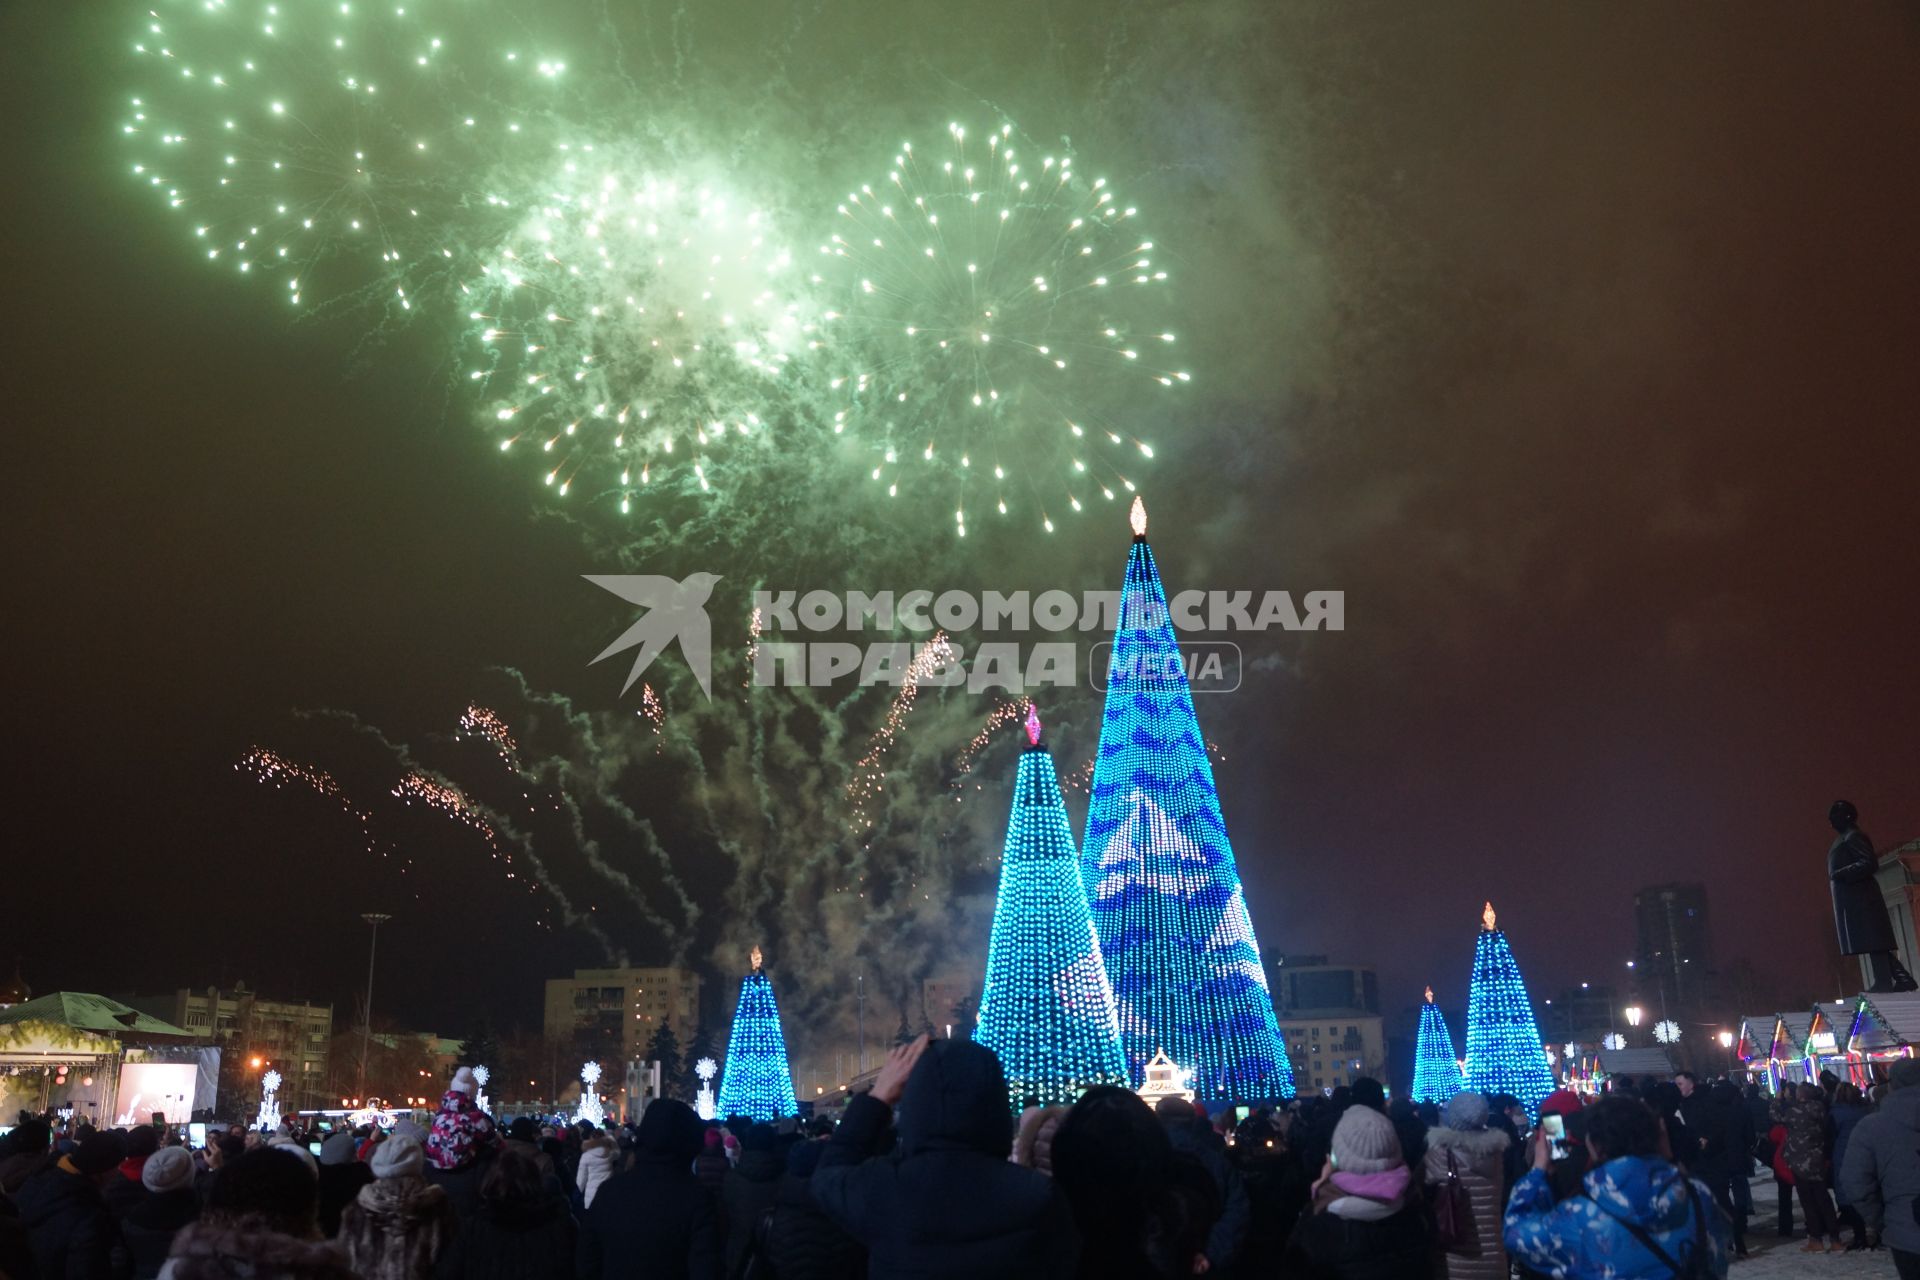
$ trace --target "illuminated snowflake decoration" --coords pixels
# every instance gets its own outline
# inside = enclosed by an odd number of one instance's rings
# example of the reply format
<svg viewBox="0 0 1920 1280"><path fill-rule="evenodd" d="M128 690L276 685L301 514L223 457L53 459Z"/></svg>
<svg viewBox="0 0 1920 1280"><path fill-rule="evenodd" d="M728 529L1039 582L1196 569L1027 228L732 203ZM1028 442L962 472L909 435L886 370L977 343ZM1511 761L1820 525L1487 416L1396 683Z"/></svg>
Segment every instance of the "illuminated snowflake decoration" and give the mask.
<svg viewBox="0 0 1920 1280"><path fill-rule="evenodd" d="M695 1073L703 1081L711 1081L718 1072L718 1065L715 1060L710 1057L703 1057L695 1064Z"/></svg>
<svg viewBox="0 0 1920 1280"><path fill-rule="evenodd" d="M269 1069L262 1078L262 1087L268 1093L276 1093L282 1082L282 1077L278 1071Z"/></svg>
<svg viewBox="0 0 1920 1280"><path fill-rule="evenodd" d="M596 1084L601 1079L602 1070L598 1062L590 1061L583 1065L580 1075L581 1080L589 1086Z"/></svg>
<svg viewBox="0 0 1920 1280"><path fill-rule="evenodd" d="M1677 1043L1681 1038L1682 1030L1677 1022L1670 1020L1662 1020L1653 1026L1653 1034L1656 1040L1663 1044L1669 1045Z"/></svg>
<svg viewBox="0 0 1920 1280"><path fill-rule="evenodd" d="M1576 1042L1567 1042L1563 1047L1564 1056L1570 1060L1578 1056L1580 1045Z"/></svg>
<svg viewBox="0 0 1920 1280"><path fill-rule="evenodd" d="M1619 1050L1625 1048L1625 1037L1617 1032L1612 1032L1603 1038L1602 1046L1609 1050Z"/></svg>
<svg viewBox="0 0 1920 1280"><path fill-rule="evenodd" d="M473 1068L472 1074L477 1084L484 1087L488 1082L490 1078L490 1070L484 1065L480 1065Z"/></svg>

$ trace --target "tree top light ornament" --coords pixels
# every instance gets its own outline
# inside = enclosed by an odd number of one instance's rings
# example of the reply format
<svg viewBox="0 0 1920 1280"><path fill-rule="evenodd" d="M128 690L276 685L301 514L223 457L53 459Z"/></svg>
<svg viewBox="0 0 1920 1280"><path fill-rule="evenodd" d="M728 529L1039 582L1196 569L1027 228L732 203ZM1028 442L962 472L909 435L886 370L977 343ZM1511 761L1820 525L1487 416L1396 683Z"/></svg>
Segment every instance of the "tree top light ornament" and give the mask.
<svg viewBox="0 0 1920 1280"><path fill-rule="evenodd" d="M1050 752L1041 742L1042 724L1031 702L1024 722L1029 742L1019 760L1006 836L975 1039L995 1052L1004 1067L1012 1109L1030 1095L1047 1104L1069 1104L1091 1085L1128 1083L1112 992L1080 878L1079 860Z"/></svg>
<svg viewBox="0 0 1920 1280"><path fill-rule="evenodd" d="M787 1054L772 985L762 969L762 954L757 946L751 951L752 970L743 980L730 1035L717 1107L722 1118L743 1114L764 1123L799 1114Z"/></svg>
<svg viewBox="0 0 1920 1280"><path fill-rule="evenodd" d="M1444 1103L1460 1091L1462 1080L1450 1032L1439 1009L1435 1006L1432 987L1427 987L1418 1026L1414 1076L1410 1095L1415 1102Z"/></svg>
<svg viewBox="0 0 1920 1280"><path fill-rule="evenodd" d="M1128 1067L1135 1079L1159 1049L1193 1072L1193 1089L1207 1104L1292 1097L1294 1084L1166 600L1145 532L1145 504L1135 501L1130 512L1133 539L1120 603L1082 854L1082 876L1115 997Z"/></svg>
<svg viewBox="0 0 1920 1280"><path fill-rule="evenodd" d="M1504 933L1497 929L1494 908L1488 901L1483 912L1470 988L1466 1043L1467 1089L1488 1094L1505 1093L1518 1099L1535 1116L1540 1102L1553 1090L1553 1083L1525 985Z"/></svg>

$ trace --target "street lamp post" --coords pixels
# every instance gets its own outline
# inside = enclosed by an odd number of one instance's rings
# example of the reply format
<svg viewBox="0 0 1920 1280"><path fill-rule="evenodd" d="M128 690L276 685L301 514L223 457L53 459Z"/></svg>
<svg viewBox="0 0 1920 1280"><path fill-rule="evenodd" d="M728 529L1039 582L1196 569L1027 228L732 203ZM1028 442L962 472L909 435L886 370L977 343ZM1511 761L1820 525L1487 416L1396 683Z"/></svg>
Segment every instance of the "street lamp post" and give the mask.
<svg viewBox="0 0 1920 1280"><path fill-rule="evenodd" d="M370 1051L371 1019L371 1008L378 927L392 918L390 914L374 912L361 914L362 921L371 926L369 953L369 966L363 1025L363 1047L360 1065L358 1092L362 1097L366 1096L366 1076Z"/></svg>
<svg viewBox="0 0 1920 1280"><path fill-rule="evenodd" d="M1630 1028L1637 1030L1643 1016L1643 1011L1639 1005L1629 1005L1623 1011L1624 1015L1629 1024Z"/></svg>
<svg viewBox="0 0 1920 1280"><path fill-rule="evenodd" d="M1732 1032L1725 1030L1718 1032L1718 1040L1723 1050L1726 1063L1727 1076L1730 1080L1733 1073L1731 1049L1735 1038Z"/></svg>

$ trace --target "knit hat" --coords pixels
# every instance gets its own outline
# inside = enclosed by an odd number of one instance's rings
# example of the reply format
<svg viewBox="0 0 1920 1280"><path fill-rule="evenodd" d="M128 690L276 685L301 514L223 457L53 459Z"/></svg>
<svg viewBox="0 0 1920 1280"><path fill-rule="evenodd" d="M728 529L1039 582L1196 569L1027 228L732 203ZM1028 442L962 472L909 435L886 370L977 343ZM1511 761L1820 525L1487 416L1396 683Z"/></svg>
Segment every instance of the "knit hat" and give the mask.
<svg viewBox="0 0 1920 1280"><path fill-rule="evenodd" d="M354 1162L357 1144L351 1130L341 1129L330 1134L322 1143L319 1161L322 1166L346 1165Z"/></svg>
<svg viewBox="0 0 1920 1280"><path fill-rule="evenodd" d="M369 1162L372 1171L377 1178L391 1178L423 1175L425 1162L424 1151L419 1141L411 1137L393 1136L382 1142L375 1150Z"/></svg>
<svg viewBox="0 0 1920 1280"><path fill-rule="evenodd" d="M510 1140L532 1144L537 1144L539 1137L538 1128L530 1117L523 1116L515 1119L507 1126L506 1137Z"/></svg>
<svg viewBox="0 0 1920 1280"><path fill-rule="evenodd" d="M311 1173L317 1177L317 1161L307 1147L288 1137L280 1137L276 1136L267 1143L267 1149L292 1155L302 1161Z"/></svg>
<svg viewBox="0 0 1920 1280"><path fill-rule="evenodd" d="M1350 1106L1334 1129L1331 1145L1334 1166L1339 1172L1360 1174L1385 1172L1404 1164L1401 1148L1391 1121L1384 1114L1362 1106Z"/></svg>
<svg viewBox="0 0 1920 1280"><path fill-rule="evenodd" d="M1476 1092L1461 1092L1454 1095L1445 1106L1443 1117L1445 1126L1454 1130L1472 1130L1484 1127L1488 1119L1488 1107L1485 1096Z"/></svg>
<svg viewBox="0 0 1920 1280"><path fill-rule="evenodd" d="M470 1068L463 1066L457 1069L449 1086L449 1090L461 1092L473 1097L477 1094L478 1086Z"/></svg>
<svg viewBox="0 0 1920 1280"><path fill-rule="evenodd" d="M1899 1090L1920 1085L1920 1059L1910 1058L1903 1058L1894 1062L1889 1070L1889 1084L1892 1089Z"/></svg>
<svg viewBox="0 0 1920 1280"><path fill-rule="evenodd" d="M68 1158L80 1173L94 1177L116 1168L125 1157L126 1143L123 1135L112 1131L92 1131L79 1141Z"/></svg>
<svg viewBox="0 0 1920 1280"><path fill-rule="evenodd" d="M405 1118L396 1123L391 1132L391 1136L398 1137L411 1137L424 1144L428 1132L410 1118Z"/></svg>
<svg viewBox="0 0 1920 1280"><path fill-rule="evenodd" d="M1584 1103L1579 1095L1570 1090L1562 1088L1551 1093L1540 1104L1539 1111L1542 1116L1551 1114L1565 1116L1576 1115L1584 1110Z"/></svg>
<svg viewBox="0 0 1920 1280"><path fill-rule="evenodd" d="M141 1180L147 1191L161 1193L191 1188L196 1170L191 1155L182 1147L166 1147L158 1150L148 1157L143 1166Z"/></svg>

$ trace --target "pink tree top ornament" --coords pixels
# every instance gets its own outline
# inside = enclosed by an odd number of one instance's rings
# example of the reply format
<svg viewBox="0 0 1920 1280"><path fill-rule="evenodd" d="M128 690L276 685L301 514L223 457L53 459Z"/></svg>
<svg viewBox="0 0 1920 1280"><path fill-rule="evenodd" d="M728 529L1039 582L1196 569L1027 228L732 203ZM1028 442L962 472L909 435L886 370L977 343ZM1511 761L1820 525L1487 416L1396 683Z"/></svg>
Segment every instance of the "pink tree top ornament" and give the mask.
<svg viewBox="0 0 1920 1280"><path fill-rule="evenodd" d="M1039 746L1042 729L1042 724L1037 713L1037 704L1030 701L1027 715L1024 724L1031 746Z"/></svg>

